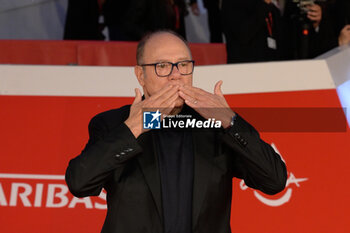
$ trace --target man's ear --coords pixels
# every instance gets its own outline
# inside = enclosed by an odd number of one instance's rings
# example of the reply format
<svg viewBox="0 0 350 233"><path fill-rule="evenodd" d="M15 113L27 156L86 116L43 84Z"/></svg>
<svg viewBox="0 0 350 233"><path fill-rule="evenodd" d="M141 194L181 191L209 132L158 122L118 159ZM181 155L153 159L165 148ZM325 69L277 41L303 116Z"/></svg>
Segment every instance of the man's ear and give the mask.
<svg viewBox="0 0 350 233"><path fill-rule="evenodd" d="M136 65L134 69L134 71L139 83L143 88L144 85L144 71L142 66L140 66Z"/></svg>

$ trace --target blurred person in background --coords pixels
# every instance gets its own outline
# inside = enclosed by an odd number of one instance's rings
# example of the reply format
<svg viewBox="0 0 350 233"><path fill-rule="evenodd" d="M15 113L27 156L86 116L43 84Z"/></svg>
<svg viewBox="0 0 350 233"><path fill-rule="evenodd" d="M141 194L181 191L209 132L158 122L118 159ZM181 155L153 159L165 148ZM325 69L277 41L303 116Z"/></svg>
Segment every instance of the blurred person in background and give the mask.
<svg viewBox="0 0 350 233"><path fill-rule="evenodd" d="M110 40L127 41L138 41L145 33L161 29L172 29L184 37L186 37L185 30L184 18L187 13L186 5L184 0L131 0L127 1L113 0L106 0L104 7L104 11L105 21L109 31L109 36Z"/></svg>
<svg viewBox="0 0 350 233"><path fill-rule="evenodd" d="M221 10L221 1L219 0L203 0L204 7L207 9L208 19L208 24L210 35L210 42L213 43L222 43L223 41L222 31ZM198 16L200 12L199 11L197 0L191 0L190 3L193 14Z"/></svg>
<svg viewBox="0 0 350 233"><path fill-rule="evenodd" d="M334 47L334 41L336 36L333 30L332 20L329 14L330 1L324 0L287 0L284 13L284 17L288 23L289 32L290 32L292 57L294 59L309 59L321 55Z"/></svg>
<svg viewBox="0 0 350 233"><path fill-rule="evenodd" d="M104 37L102 33L103 26L99 22L99 18L102 13L102 6L105 0L69 0L68 3L64 33L64 40L104 40Z"/></svg>
<svg viewBox="0 0 350 233"><path fill-rule="evenodd" d="M271 0L223 0L222 5L222 11L223 29L227 44L227 63L253 62L282 60L287 58L287 49L286 28L279 7L278 2Z"/></svg>
<svg viewBox="0 0 350 233"><path fill-rule="evenodd" d="M333 1L333 3L331 7L330 8L331 15L333 20L333 27L336 38L334 42L334 47L339 46L337 45L341 46L350 43L350 1L348 0L335 0L337 1Z"/></svg>

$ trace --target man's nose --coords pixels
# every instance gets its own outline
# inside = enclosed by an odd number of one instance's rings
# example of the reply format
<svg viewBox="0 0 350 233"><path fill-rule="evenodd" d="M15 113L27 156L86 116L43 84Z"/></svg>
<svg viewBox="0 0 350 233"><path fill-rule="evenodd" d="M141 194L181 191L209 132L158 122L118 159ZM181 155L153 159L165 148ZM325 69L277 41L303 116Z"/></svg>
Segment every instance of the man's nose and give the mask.
<svg viewBox="0 0 350 233"><path fill-rule="evenodd" d="M179 71L177 66L175 65L174 64L172 71L169 76L169 79L177 79L181 77L181 73Z"/></svg>

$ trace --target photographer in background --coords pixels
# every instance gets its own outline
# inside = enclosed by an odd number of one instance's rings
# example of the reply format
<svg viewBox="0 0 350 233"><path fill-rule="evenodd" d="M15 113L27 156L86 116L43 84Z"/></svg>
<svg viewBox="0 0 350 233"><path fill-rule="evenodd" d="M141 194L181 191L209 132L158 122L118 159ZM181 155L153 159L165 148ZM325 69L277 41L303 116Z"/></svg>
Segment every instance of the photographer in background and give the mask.
<svg viewBox="0 0 350 233"><path fill-rule="evenodd" d="M269 0L223 0L222 5L222 11L223 29L226 40L227 52L227 59L228 63L253 62L283 60L287 58L286 48L287 44L286 27L283 19L281 15L280 7L277 1Z"/></svg>
<svg viewBox="0 0 350 233"><path fill-rule="evenodd" d="M336 36L333 30L332 20L329 14L329 7L330 1L324 0L287 0L284 15L288 25L289 31L290 32L292 57L294 59L304 59L313 58L322 54L333 48Z"/></svg>

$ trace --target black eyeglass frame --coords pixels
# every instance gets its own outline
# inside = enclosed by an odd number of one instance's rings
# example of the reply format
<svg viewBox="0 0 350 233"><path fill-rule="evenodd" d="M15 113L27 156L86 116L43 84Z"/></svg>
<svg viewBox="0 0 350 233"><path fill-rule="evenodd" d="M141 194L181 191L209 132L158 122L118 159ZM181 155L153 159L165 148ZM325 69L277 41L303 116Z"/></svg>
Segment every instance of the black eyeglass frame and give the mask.
<svg viewBox="0 0 350 233"><path fill-rule="evenodd" d="M158 77L168 77L173 71L175 65L181 75L188 75L192 74L194 70L194 66L195 62L194 60L184 60L175 63L169 62L162 62L146 64L141 64L138 66L154 66L154 68L155 72ZM156 68L158 64L162 64L163 63L171 64L172 66L170 71L168 75L159 75L157 72L157 68ZM181 73L178 67L178 63L179 64L183 62L191 62L192 64L192 71L190 73L186 74Z"/></svg>

